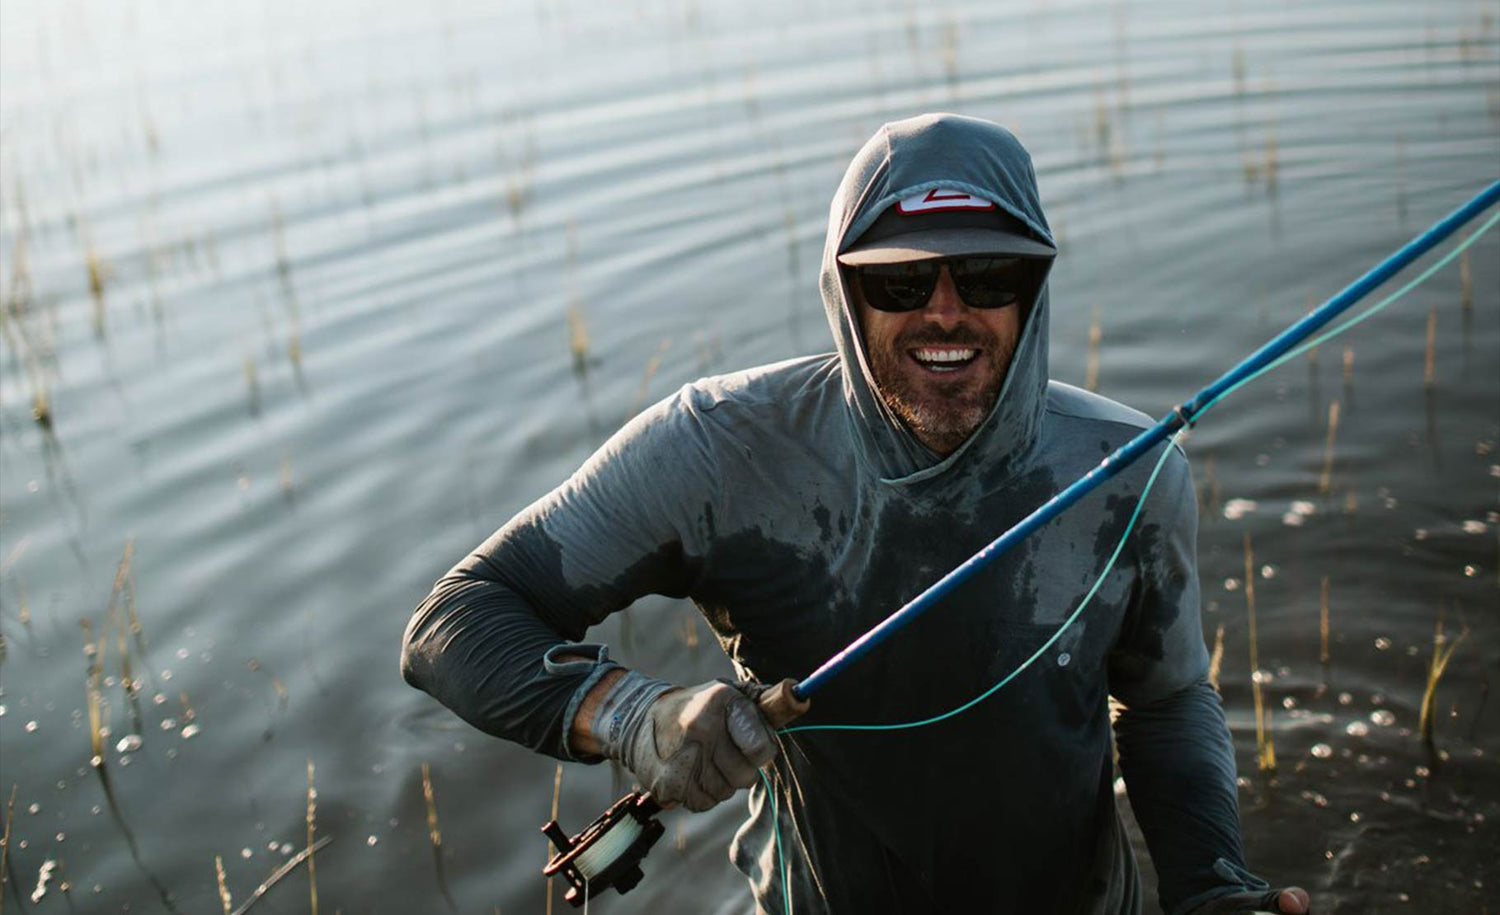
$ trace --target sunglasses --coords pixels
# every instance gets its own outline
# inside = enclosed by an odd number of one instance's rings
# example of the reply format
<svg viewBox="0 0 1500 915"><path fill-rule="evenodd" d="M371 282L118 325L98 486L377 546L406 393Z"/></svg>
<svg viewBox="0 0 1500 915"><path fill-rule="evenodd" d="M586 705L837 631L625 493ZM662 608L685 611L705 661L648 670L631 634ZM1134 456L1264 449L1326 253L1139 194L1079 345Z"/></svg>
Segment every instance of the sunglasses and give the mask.
<svg viewBox="0 0 1500 915"><path fill-rule="evenodd" d="M996 257L957 257L939 260L865 265L855 268L856 278L866 303L876 310L888 312L906 312L924 308L934 292L943 264L947 266L957 292L964 304L974 309L997 309L1031 301L1038 291L1051 262L1038 258Z"/></svg>

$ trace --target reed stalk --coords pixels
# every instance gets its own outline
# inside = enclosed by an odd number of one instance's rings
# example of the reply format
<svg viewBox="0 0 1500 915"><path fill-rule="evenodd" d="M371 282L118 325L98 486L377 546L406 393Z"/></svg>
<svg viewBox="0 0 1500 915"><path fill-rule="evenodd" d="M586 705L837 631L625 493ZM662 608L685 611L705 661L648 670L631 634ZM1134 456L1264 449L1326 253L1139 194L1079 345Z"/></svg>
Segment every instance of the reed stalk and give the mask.
<svg viewBox="0 0 1500 915"><path fill-rule="evenodd" d="M1466 247L1460 255L1459 273L1460 277L1460 294L1462 311L1468 312L1472 309L1473 301L1473 291L1472 272L1470 262L1469 251ZM1462 234L1461 239L1467 239L1469 231L1465 230Z"/></svg>
<svg viewBox="0 0 1500 915"><path fill-rule="evenodd" d="M1335 451L1335 446L1340 414L1340 403L1337 399L1329 404L1327 432L1325 446L1324 462L1319 484L1319 491L1322 496L1330 493L1332 486L1332 475Z"/></svg>
<svg viewBox="0 0 1500 915"><path fill-rule="evenodd" d="M1250 533L1244 534L1245 588L1248 618L1249 648L1253 700L1255 713L1258 767L1262 771L1274 771L1276 767L1274 744L1269 727L1269 714L1262 692L1262 677L1258 659L1258 641L1254 585L1255 577L1253 548Z"/></svg>
<svg viewBox="0 0 1500 915"><path fill-rule="evenodd" d="M1102 339L1102 329L1099 309L1095 307L1092 313L1088 336L1087 362L1085 388L1091 392L1097 391L1099 374L1100 350Z"/></svg>
<svg viewBox="0 0 1500 915"><path fill-rule="evenodd" d="M442 839L434 791L431 780L429 764L423 763L421 767L424 797L430 843L436 851L441 849Z"/></svg>
<svg viewBox="0 0 1500 915"><path fill-rule="evenodd" d="M314 781L314 762L309 759L307 763L306 818L306 844L310 899L310 915L318 915L319 908L317 886L315 859L314 855L316 836L315 816L316 812L316 791Z"/></svg>
<svg viewBox="0 0 1500 915"><path fill-rule="evenodd" d="M1326 667L1330 662L1331 658L1330 645L1330 618L1329 614L1330 580L1328 576L1322 576L1320 590L1320 663Z"/></svg>
<svg viewBox="0 0 1500 915"><path fill-rule="evenodd" d="M423 763L421 768L422 774L424 799L426 806L428 831L433 853L435 875L439 890L450 910L456 910L456 904L452 898L447 885L443 860L442 839L429 764Z"/></svg>
<svg viewBox="0 0 1500 915"><path fill-rule="evenodd" d="M656 351L648 361L636 395L635 401L632 406L629 415L633 416L646 406L646 401L649 385L660 368L664 355L670 348L672 344L672 338L668 337L661 341Z"/></svg>
<svg viewBox="0 0 1500 915"><path fill-rule="evenodd" d="M1437 317L1437 307L1434 303L1430 308L1427 324L1426 343L1424 357L1423 383L1426 388L1431 388L1435 382L1435 352Z"/></svg>
<svg viewBox="0 0 1500 915"><path fill-rule="evenodd" d="M1434 746L1434 726L1437 688L1455 651L1468 635L1469 629L1465 625L1457 638L1450 642L1444 631L1443 620L1440 616L1435 625L1432 654L1429 662L1425 689L1422 697L1419 721L1419 732L1423 743L1430 751Z"/></svg>
<svg viewBox="0 0 1500 915"><path fill-rule="evenodd" d="M554 792L552 798L550 820L556 822L558 814L563 770L562 764L559 762L556 766L554 777ZM547 882L546 903L546 915L552 915L553 907L553 882L550 878ZM550 863L557 850L554 844L549 839L546 863Z"/></svg>
<svg viewBox="0 0 1500 915"><path fill-rule="evenodd" d="M9 852L15 803L17 795L18 786L13 784L6 807L3 836L0 836L0 915L3 915L5 896L10 869L9 862Z"/></svg>
<svg viewBox="0 0 1500 915"><path fill-rule="evenodd" d="M226 876L221 856L215 854L215 867L218 892L222 908L223 915L231 915L233 908L232 897L227 885Z"/></svg>
<svg viewBox="0 0 1500 915"><path fill-rule="evenodd" d="M587 369L589 353L591 348L591 342L585 318L579 304L575 302L567 307L567 321L573 369L576 374L583 375Z"/></svg>
<svg viewBox="0 0 1500 915"><path fill-rule="evenodd" d="M1221 623L1217 628L1214 645L1210 659L1208 671L1208 680L1216 692L1220 692L1220 675L1224 650L1224 641L1225 627Z"/></svg>

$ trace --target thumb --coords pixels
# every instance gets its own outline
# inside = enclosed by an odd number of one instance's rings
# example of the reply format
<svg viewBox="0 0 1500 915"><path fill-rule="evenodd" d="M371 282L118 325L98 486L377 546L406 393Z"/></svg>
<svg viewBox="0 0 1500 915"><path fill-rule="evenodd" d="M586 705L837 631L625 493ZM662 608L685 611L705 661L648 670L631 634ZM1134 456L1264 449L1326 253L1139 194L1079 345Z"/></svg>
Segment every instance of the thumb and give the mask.
<svg viewBox="0 0 1500 915"><path fill-rule="evenodd" d="M1279 891L1277 902L1277 908L1285 915L1307 915L1310 910L1310 898L1308 893L1300 887L1292 887Z"/></svg>

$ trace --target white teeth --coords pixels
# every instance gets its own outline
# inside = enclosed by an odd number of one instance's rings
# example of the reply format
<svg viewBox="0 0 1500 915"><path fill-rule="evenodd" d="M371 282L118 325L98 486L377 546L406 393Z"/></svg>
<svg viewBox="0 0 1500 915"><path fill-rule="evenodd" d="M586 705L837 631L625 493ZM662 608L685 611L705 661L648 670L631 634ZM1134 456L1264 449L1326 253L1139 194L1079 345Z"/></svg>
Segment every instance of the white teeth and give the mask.
<svg viewBox="0 0 1500 915"><path fill-rule="evenodd" d="M922 348L914 351L913 355L919 361L926 363L955 363L967 361L976 355L977 349L952 349Z"/></svg>

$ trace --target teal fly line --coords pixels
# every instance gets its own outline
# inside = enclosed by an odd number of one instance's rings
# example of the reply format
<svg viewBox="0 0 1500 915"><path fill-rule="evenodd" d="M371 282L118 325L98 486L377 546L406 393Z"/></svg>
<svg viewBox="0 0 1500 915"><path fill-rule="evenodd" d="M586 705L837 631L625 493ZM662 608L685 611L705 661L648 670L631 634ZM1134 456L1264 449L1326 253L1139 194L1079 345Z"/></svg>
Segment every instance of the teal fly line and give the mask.
<svg viewBox="0 0 1500 915"><path fill-rule="evenodd" d="M1073 612L1035 652L998 682L974 698L949 711L916 721L886 724L840 724L795 726L777 730L778 735L816 731L892 731L932 725L957 716L979 704L1010 683L1033 664L1065 633L1091 601L1113 568L1135 526L1145 502L1173 448L1178 447L1187 430L1186 425L1165 444L1161 455L1137 498L1135 507L1118 543L1093 585ZM1346 332L1394 304L1451 262L1500 221L1499 211L1443 256L1393 293L1344 322L1309 339L1227 389L1188 417L1188 424L1196 422L1227 396L1290 360ZM772 825L786 914L791 914L790 888L780 834L776 793L763 771L761 777L771 801Z"/></svg>

